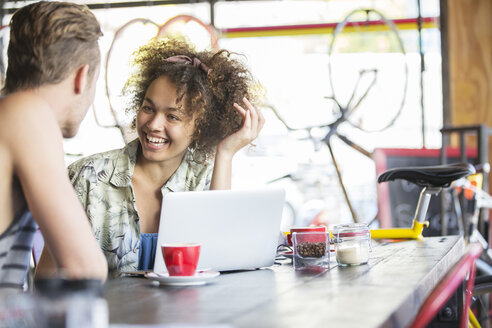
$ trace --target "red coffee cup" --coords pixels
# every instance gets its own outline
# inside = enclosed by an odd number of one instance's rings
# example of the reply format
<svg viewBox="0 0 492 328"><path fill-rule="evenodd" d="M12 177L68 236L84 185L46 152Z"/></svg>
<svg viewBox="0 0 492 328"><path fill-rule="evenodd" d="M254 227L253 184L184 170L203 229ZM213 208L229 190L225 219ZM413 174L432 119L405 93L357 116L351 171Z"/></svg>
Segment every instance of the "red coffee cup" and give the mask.
<svg viewBox="0 0 492 328"><path fill-rule="evenodd" d="M200 244L196 243L166 243L161 246L162 254L168 271L170 276L193 276L195 273L200 253Z"/></svg>
<svg viewBox="0 0 492 328"><path fill-rule="evenodd" d="M292 234L295 232L326 232L326 226L312 226L308 227L305 227L291 228L289 233L286 234L286 238L289 245L291 246L293 245L292 240Z"/></svg>

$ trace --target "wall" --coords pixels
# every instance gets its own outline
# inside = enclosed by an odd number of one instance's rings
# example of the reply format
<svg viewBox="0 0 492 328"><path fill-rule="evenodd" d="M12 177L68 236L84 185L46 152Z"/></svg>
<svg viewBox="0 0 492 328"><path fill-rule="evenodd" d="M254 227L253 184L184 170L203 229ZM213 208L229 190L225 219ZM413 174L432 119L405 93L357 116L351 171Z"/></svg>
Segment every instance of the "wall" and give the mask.
<svg viewBox="0 0 492 328"><path fill-rule="evenodd" d="M443 37L443 86L444 120L445 124L458 125L471 125L484 123L492 128L492 0L441 0L441 21ZM491 162L492 148L492 137L489 137L489 162ZM489 176L489 187L492 180Z"/></svg>

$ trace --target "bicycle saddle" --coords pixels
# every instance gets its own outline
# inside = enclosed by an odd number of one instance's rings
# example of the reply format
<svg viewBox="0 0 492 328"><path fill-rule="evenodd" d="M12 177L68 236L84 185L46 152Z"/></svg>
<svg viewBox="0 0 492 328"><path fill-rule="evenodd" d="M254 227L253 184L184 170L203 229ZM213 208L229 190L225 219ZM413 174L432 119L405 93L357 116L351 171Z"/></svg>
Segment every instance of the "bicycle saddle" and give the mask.
<svg viewBox="0 0 492 328"><path fill-rule="evenodd" d="M381 173L378 178L378 183L400 179L406 180L422 187L447 187L454 181L463 177L476 173L475 169L472 164L462 163L450 164L434 166L411 167L393 168Z"/></svg>

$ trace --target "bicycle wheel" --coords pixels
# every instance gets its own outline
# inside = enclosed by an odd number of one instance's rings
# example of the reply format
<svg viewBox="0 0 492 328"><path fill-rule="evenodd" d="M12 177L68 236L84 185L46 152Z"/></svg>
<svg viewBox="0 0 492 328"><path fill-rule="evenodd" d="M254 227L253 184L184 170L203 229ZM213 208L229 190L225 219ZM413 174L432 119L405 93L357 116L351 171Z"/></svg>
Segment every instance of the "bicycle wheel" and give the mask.
<svg viewBox="0 0 492 328"><path fill-rule="evenodd" d="M140 46L148 42L151 38L156 36L159 25L149 19L141 18L136 18L129 21L116 30L110 47L106 56L104 80L105 80L105 89L111 115L114 121L114 126L118 127L122 133L125 143L132 139L131 132L128 131L131 124L131 118L126 117L124 109L127 103L122 94L123 87L130 74L129 60L132 53Z"/></svg>
<svg viewBox="0 0 492 328"><path fill-rule="evenodd" d="M0 26L0 41L2 44L2 50L0 64L0 87L3 88L4 84L7 66L7 45L8 47L10 29L8 25L4 25Z"/></svg>
<svg viewBox="0 0 492 328"><path fill-rule="evenodd" d="M373 9L361 9L350 12L343 21L336 26L329 49L329 76L330 86L333 97L345 109L348 122L355 127L366 132L378 132L386 129L394 123L400 114L404 106L407 92L408 72L404 46L397 29L393 22L387 19L379 12Z"/></svg>
<svg viewBox="0 0 492 328"><path fill-rule="evenodd" d="M159 37L170 35L184 37L188 39L199 48L214 49L218 49L218 35L216 30L212 25L208 24L193 16L187 15L178 15L170 19L160 26L158 33Z"/></svg>

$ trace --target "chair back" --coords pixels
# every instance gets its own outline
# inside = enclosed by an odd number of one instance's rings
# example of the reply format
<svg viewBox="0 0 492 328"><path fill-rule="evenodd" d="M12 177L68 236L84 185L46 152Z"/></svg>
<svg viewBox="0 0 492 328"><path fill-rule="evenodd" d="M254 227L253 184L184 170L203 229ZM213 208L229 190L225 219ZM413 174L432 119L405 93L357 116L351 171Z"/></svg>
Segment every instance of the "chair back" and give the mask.
<svg viewBox="0 0 492 328"><path fill-rule="evenodd" d="M482 246L478 243L473 243L468 246L466 253L461 258L448 272L443 279L434 289L426 299L419 311L414 321L410 327L415 328L426 327L456 291L462 282L466 280L464 302L460 320L460 327L464 328L468 326L468 310L470 306L473 290L476 271L475 262L482 252Z"/></svg>

